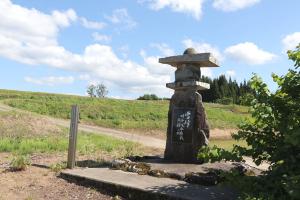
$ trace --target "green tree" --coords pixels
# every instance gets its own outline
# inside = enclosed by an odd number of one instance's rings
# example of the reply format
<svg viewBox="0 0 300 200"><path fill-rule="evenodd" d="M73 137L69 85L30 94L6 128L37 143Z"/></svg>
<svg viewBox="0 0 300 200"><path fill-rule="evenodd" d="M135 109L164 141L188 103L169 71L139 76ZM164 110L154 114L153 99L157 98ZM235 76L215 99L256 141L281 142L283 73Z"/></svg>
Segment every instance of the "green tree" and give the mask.
<svg viewBox="0 0 300 200"><path fill-rule="evenodd" d="M87 88L87 94L91 97L95 97L104 98L108 93L108 91L105 85L101 83L100 84L94 85L95 84L90 84Z"/></svg>
<svg viewBox="0 0 300 200"><path fill-rule="evenodd" d="M249 81L244 80L244 82L239 84L235 81L237 80L232 80L230 77L228 81L225 75L222 75L218 77L213 79L212 79L208 77L204 76L201 77L200 81L211 84L210 85L210 89L208 90L202 90L198 91L202 96L203 103L204 102L214 102L224 104L229 104L233 103L236 104L240 104L242 99L242 98L249 97L251 96L253 92L250 86Z"/></svg>
<svg viewBox="0 0 300 200"><path fill-rule="evenodd" d="M92 84L87 87L87 91L86 91L89 96L92 97L96 97L95 90L96 92L96 86L93 84Z"/></svg>
<svg viewBox="0 0 300 200"><path fill-rule="evenodd" d="M158 95L152 94L144 94L144 95L139 97L139 98L136 99L139 100L157 100L162 99L157 96Z"/></svg>
<svg viewBox="0 0 300 200"><path fill-rule="evenodd" d="M250 93L246 93L242 95L239 99L239 104L241 105L250 106L253 99L254 99L254 95Z"/></svg>
<svg viewBox="0 0 300 200"><path fill-rule="evenodd" d="M300 75L299 71L300 63L300 46L294 51L288 51L289 58L295 62L295 68L289 70L287 74L283 76L279 76L272 74L273 80L278 84L278 89L273 93L270 92L266 84L256 74L252 78L250 84L254 91L254 98L251 103L251 111L253 120L250 120L240 126L240 130L232 137L237 140L244 140L248 143L248 147L243 147L235 145L231 153L215 146L212 148L204 147L199 154L199 158L206 161L231 160L239 161L243 160L243 156L250 156L258 166L262 161L266 161L270 163L270 169L262 176L253 178L251 183L246 182L252 186L243 188L245 192L256 198L267 199L300 199L300 106Z"/></svg>
<svg viewBox="0 0 300 200"><path fill-rule="evenodd" d="M99 83L101 84L97 84L95 90L96 94L99 98L103 98L106 97L107 93L108 95L108 91L106 87L103 83Z"/></svg>

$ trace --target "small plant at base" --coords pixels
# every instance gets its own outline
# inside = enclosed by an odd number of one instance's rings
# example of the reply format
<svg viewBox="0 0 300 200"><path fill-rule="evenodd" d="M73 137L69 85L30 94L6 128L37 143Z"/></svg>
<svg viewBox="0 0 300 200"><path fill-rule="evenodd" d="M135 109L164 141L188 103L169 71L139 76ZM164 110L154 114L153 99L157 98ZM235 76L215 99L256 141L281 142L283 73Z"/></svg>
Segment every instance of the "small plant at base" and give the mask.
<svg viewBox="0 0 300 200"><path fill-rule="evenodd" d="M12 160L11 160L9 169L12 171L21 171L26 169L31 163L29 157L26 155L15 155Z"/></svg>
<svg viewBox="0 0 300 200"><path fill-rule="evenodd" d="M52 171L56 173L58 173L64 169L66 169L67 165L66 162L60 162L62 163L58 163L50 165L51 172Z"/></svg>
<svg viewBox="0 0 300 200"><path fill-rule="evenodd" d="M124 156L125 158L128 157L138 154L139 154L138 147L138 145L136 144L132 145L132 144L126 141L124 145Z"/></svg>

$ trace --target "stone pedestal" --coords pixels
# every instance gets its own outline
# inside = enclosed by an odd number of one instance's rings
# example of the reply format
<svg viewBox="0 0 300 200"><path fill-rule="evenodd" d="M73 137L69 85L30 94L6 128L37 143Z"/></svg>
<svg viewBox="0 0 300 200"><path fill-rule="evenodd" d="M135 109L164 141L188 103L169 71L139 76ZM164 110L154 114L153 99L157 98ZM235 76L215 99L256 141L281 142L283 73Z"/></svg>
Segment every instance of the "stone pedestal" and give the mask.
<svg viewBox="0 0 300 200"><path fill-rule="evenodd" d="M218 67L216 60L208 53L202 54L198 54L192 49L187 49L184 53L184 55L178 56L174 56L160 59L159 62L171 65L178 68L175 73L175 82L166 84L167 87L176 90L170 101L168 116L168 123L166 147L164 155L165 159L177 162L192 163L197 162L197 156L199 149L204 145L208 145L209 132L209 128L205 112L202 101L202 98L198 91L200 90L209 89L209 84L201 82L199 80L201 76L201 72L200 67Z"/></svg>

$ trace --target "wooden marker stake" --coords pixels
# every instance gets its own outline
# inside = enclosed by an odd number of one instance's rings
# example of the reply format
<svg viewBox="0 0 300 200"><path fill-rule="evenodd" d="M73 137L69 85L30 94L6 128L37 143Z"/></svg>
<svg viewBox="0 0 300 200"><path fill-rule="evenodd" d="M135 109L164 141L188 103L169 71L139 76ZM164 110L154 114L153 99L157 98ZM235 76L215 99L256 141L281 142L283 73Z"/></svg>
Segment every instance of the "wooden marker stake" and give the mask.
<svg viewBox="0 0 300 200"><path fill-rule="evenodd" d="M67 168L71 169L75 167L76 146L77 140L78 125L79 117L79 109L77 105L72 105L71 116L70 130L69 139L68 157L67 164Z"/></svg>

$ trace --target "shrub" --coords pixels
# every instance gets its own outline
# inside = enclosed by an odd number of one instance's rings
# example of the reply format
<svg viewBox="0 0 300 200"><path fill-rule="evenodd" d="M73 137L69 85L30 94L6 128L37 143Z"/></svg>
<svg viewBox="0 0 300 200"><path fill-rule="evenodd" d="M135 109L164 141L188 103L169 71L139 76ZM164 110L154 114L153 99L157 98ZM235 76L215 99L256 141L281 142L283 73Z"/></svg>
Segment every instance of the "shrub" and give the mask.
<svg viewBox="0 0 300 200"><path fill-rule="evenodd" d="M231 152L215 147L211 148L205 147L199 151L199 158L205 161L232 160L239 161L243 159L243 156L251 156L257 165L264 161L270 162L269 170L262 176L253 178L244 182L245 184L240 184L242 190L250 197L264 199L300 199L300 107L300 74L299 70L300 64L300 45L296 50L288 52L289 58L295 62L295 69L290 69L286 75L282 76L272 75L274 81L279 86L275 93L270 92L266 84L255 74L251 80L251 87L255 92L254 99L251 103L251 111L253 119L246 122L240 125L240 130L232 137L237 140L245 140L249 147L243 147L235 145Z"/></svg>
<svg viewBox="0 0 300 200"><path fill-rule="evenodd" d="M10 167L9 167L11 171L20 171L25 170L28 166L29 164L30 166L30 160L28 156L26 155L15 155L11 161L10 163Z"/></svg>
<svg viewBox="0 0 300 200"><path fill-rule="evenodd" d="M233 99L230 97L225 97L221 99L217 99L216 102L217 103L226 105L233 104Z"/></svg>
<svg viewBox="0 0 300 200"><path fill-rule="evenodd" d="M251 106L251 103L254 98L254 95L250 93L247 93L245 94L239 98L240 102L240 105L249 106Z"/></svg>
<svg viewBox="0 0 300 200"><path fill-rule="evenodd" d="M62 163L58 163L50 165L50 170L56 173L58 173L64 169L68 168L67 167L67 163L65 162L60 162Z"/></svg>
<svg viewBox="0 0 300 200"><path fill-rule="evenodd" d="M144 94L144 95L139 97L137 100L160 100L160 99L157 95L153 94Z"/></svg>

